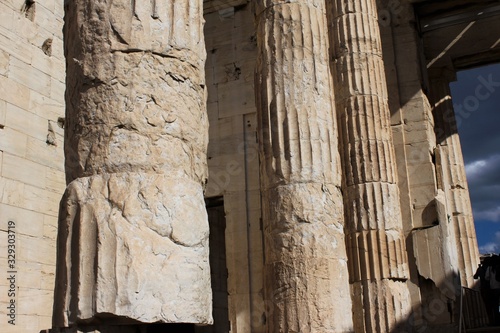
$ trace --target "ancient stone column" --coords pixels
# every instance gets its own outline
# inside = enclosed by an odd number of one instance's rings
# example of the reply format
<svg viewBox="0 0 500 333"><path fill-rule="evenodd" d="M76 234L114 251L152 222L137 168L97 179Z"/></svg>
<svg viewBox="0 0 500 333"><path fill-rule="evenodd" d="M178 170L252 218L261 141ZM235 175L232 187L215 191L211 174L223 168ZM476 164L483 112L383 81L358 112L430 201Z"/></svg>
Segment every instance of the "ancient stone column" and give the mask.
<svg viewBox="0 0 500 333"><path fill-rule="evenodd" d="M401 214L393 143L387 97L387 86L384 69L376 5L374 0L335 0L330 2L329 15L330 33L332 41L333 65L336 101L340 135L341 157L344 174L344 197L346 217L346 233L350 280L353 293L353 304L355 332L381 332L404 331L400 326L407 322L410 309L409 293L406 283L408 276L408 266Z"/></svg>
<svg viewBox="0 0 500 333"><path fill-rule="evenodd" d="M202 0L131 1L127 0L75 0L66 2L64 35L67 70L65 141L67 188L60 207L54 322L54 327L65 327L89 323L193 323L206 324L211 322L211 295L208 240L208 224L202 189L207 177L206 156L208 125L205 107L203 18Z"/></svg>
<svg viewBox="0 0 500 333"><path fill-rule="evenodd" d="M454 222L455 241L458 257L458 266L462 285L471 287L475 284L473 276L479 262L479 253L465 169L460 141L449 84L455 78L450 78L449 71L441 69L433 69L430 73L430 83L429 96L433 111L437 144L439 185L445 193L450 220Z"/></svg>
<svg viewBox="0 0 500 333"><path fill-rule="evenodd" d="M265 292L268 308L267 319L269 332L299 332L303 333L352 332L352 319L344 233L340 165L338 153L337 132L328 55L328 40L324 0L284 1L255 1L259 57L257 66L256 89L259 121L262 203L265 244Z"/></svg>

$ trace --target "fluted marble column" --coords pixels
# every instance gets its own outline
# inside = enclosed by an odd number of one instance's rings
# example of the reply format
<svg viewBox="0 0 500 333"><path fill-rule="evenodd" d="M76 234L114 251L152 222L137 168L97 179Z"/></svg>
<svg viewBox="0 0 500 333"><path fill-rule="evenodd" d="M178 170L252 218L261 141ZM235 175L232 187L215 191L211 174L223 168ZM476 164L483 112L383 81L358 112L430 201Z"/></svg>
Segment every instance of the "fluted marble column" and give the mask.
<svg viewBox="0 0 500 333"><path fill-rule="evenodd" d="M408 266L398 190L396 168L387 97L387 87L384 70L376 4L374 0L332 0L328 10L332 48L336 103L339 124L341 153L344 175L344 195L346 218L346 232L350 279L353 291L353 301L355 332L390 332L409 320L410 305L409 294L406 282L408 275Z"/></svg>
<svg viewBox="0 0 500 333"><path fill-rule="evenodd" d="M352 320L345 244L342 196L340 188L341 178L332 87L328 56L328 40L324 0L284 1L259 0L255 2L259 54L256 78L260 141L262 205L265 242L265 293L268 306L267 320L269 327L267 332L300 332L304 333L335 332L352 332Z"/></svg>
<svg viewBox="0 0 500 333"><path fill-rule="evenodd" d="M65 145L67 189L61 203L59 222L58 251L54 316L54 327L59 328L91 323L100 325L162 322L211 324L211 295L208 240L209 229L202 188L207 176L206 153L208 134L204 73L205 52L203 34L203 0L132 1L128 0L75 0L66 2L64 35L67 72Z"/></svg>
<svg viewBox="0 0 500 333"><path fill-rule="evenodd" d="M434 115L437 144L439 151L438 170L442 177L440 185L445 193L450 219L454 222L455 238L455 244L458 256L458 263L462 285L471 287L475 284L473 276L479 262L479 253L471 205L462 152L449 84L451 80L446 70L431 70L429 95Z"/></svg>

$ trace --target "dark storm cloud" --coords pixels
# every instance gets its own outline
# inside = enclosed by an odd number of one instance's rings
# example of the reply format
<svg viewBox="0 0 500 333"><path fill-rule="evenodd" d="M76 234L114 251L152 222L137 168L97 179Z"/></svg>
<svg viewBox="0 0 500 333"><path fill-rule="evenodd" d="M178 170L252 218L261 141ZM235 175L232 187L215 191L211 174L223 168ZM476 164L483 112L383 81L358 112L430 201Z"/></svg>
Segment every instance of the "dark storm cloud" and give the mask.
<svg viewBox="0 0 500 333"><path fill-rule="evenodd" d="M466 169L479 244L481 253L500 252L500 101L500 65L493 65L458 73L458 81L451 84L453 96L455 112Z"/></svg>
<svg viewBox="0 0 500 333"><path fill-rule="evenodd" d="M455 113L466 164L485 159L489 156L500 152L500 66L488 66L469 71L461 72L458 75L458 82L452 83Z"/></svg>
<svg viewBox="0 0 500 333"><path fill-rule="evenodd" d="M475 218L500 221L500 91L500 66L488 66L469 71L459 72L458 77L458 82L452 84L455 111L465 163Z"/></svg>
<svg viewBox="0 0 500 333"><path fill-rule="evenodd" d="M496 184L500 184L500 152L494 155L488 156L484 159L479 160L466 164L466 169L467 177L470 186L491 186Z"/></svg>
<svg viewBox="0 0 500 333"><path fill-rule="evenodd" d="M500 154L489 157L483 160L477 160L466 165L466 169L470 192L472 203L473 201L474 215L476 220L485 220L489 221L500 222Z"/></svg>
<svg viewBox="0 0 500 333"><path fill-rule="evenodd" d="M465 163L467 164L484 158L492 154L500 152L500 88L492 95L490 99L481 103L479 107L475 112L471 112L468 118L464 118L457 114L458 122L458 129L460 134ZM498 75L500 83L500 72Z"/></svg>

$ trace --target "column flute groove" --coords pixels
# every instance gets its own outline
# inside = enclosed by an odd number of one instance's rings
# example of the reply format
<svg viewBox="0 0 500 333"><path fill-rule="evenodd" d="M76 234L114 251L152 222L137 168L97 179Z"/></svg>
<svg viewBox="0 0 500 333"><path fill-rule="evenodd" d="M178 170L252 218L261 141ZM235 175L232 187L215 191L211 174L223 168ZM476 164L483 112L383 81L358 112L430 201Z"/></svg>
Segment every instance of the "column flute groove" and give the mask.
<svg viewBox="0 0 500 333"><path fill-rule="evenodd" d="M262 0L255 2L259 54L256 77L256 90L259 122L262 204L265 245L265 293L268 304L268 332L352 332L351 301L348 282L347 256L345 245L340 163L337 149L338 145L332 86L328 55L328 39L324 0L298 1L293 2Z"/></svg>
<svg viewBox="0 0 500 333"><path fill-rule="evenodd" d="M433 114L435 122L435 129L437 142L440 155L441 170L443 174L442 188L445 194L450 217L454 224L455 244L458 254L459 271L464 273L460 276L462 285L472 287L475 282L473 276L479 262L479 253L468 187L457 124L453 108L448 78L443 73L438 77L431 77L430 99L433 106Z"/></svg>
<svg viewBox="0 0 500 333"><path fill-rule="evenodd" d="M410 312L409 292L406 283L408 276L408 265L399 198L399 191L396 181L396 163L390 123L390 116L376 4L373 0L334 0L329 3L328 14L332 52L335 93L340 135L341 157L344 173L344 194L346 225L346 240L348 252L350 281L353 294L354 327L356 332L389 332L408 320Z"/></svg>

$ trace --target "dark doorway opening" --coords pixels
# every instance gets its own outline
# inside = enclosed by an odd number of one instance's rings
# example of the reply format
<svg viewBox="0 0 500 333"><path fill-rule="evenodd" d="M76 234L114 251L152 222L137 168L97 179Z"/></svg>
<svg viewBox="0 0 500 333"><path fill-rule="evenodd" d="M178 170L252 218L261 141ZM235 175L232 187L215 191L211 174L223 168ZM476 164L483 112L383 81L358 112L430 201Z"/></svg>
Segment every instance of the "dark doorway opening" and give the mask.
<svg viewBox="0 0 500 333"><path fill-rule="evenodd" d="M230 329L230 325L228 311L228 292L227 283L228 273L226 259L225 234L226 224L223 197L205 199L206 203L210 230L210 236L209 240L210 252L211 281L213 296L213 312L214 324L210 326L202 326L194 328L196 333L229 333Z"/></svg>

